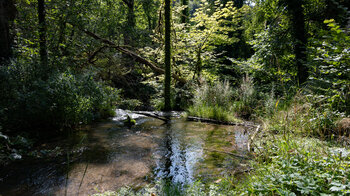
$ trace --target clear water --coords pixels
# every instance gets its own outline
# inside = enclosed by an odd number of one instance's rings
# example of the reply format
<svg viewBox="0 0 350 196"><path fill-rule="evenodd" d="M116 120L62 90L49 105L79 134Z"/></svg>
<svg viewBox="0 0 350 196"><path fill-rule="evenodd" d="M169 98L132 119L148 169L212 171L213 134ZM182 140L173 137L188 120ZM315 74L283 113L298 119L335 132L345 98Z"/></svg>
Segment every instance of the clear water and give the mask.
<svg viewBox="0 0 350 196"><path fill-rule="evenodd" d="M47 161L20 163L20 166L13 166L15 171L2 172L0 179L0 194L7 195L87 195L110 190L115 190L124 186L130 186L136 188L142 187L159 179L168 179L175 183L186 184L200 179L205 182L217 180L223 176L232 173L244 163L244 159L231 155L233 154L246 155L247 130L243 127L216 125L197 122L189 122L179 117L177 113L173 113L171 122L167 123L157 119L117 109L117 116L108 121L96 124L83 132L85 140L81 143L77 149L82 151L82 155L76 160L69 164L69 170L66 158ZM123 121L128 115L136 120L136 125L130 128L124 126Z"/></svg>

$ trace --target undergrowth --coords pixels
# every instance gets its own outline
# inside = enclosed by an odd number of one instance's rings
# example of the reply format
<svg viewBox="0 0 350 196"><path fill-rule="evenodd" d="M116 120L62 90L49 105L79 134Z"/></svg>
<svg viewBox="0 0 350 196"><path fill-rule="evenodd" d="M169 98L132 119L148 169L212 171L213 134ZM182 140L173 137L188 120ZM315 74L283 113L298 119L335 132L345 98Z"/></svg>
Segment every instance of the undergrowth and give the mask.
<svg viewBox="0 0 350 196"><path fill-rule="evenodd" d="M193 99L194 104L188 108L188 115L192 116L196 116L204 118L208 118L217 120L222 121L230 121L234 122L239 121L235 116L233 109L233 98L234 92L227 81L220 83L222 82L217 82L212 85L206 83L199 88L195 91L194 100Z"/></svg>
<svg viewBox="0 0 350 196"><path fill-rule="evenodd" d="M311 95L303 95L299 92L292 100L288 100L279 106L277 101L275 111L271 116L262 117L263 129L253 143L253 152L254 158L250 165L255 169L247 176L245 181L234 186L237 194L246 195L346 195L350 193L350 150L345 146L341 146L338 141L342 138L342 134L337 127L337 119L345 117L342 113L336 112L327 107L323 107L319 100L315 97Z"/></svg>

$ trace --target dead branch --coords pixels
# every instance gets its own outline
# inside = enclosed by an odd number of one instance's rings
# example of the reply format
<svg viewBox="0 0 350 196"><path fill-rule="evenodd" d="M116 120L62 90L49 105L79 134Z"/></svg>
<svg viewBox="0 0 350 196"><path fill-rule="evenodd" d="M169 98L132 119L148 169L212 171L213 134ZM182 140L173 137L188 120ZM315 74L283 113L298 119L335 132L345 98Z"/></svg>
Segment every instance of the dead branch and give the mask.
<svg viewBox="0 0 350 196"><path fill-rule="evenodd" d="M93 64L95 62L93 60L97 54L101 52L101 51L107 47L108 46L103 46L99 48L99 49L92 53L92 55L88 58L88 62Z"/></svg>
<svg viewBox="0 0 350 196"><path fill-rule="evenodd" d="M255 131L249 139L247 145L248 150L250 153L251 149L251 145L254 140L255 136L256 136L260 129L260 125L258 125L256 130Z"/></svg>
<svg viewBox="0 0 350 196"><path fill-rule="evenodd" d="M136 61L145 65L152 69L155 73L162 74L166 73L165 72L164 69L160 68L157 66L152 62L142 57L136 53L126 48L128 47L124 46L120 46L117 44L109 40L102 38L96 34L85 29L78 28L86 34L97 40L102 42L103 43L108 45L109 47L114 48L116 49L122 53L127 55L131 57ZM173 72L172 77L181 83L184 84L188 81L174 73ZM70 24L74 26L76 25Z"/></svg>

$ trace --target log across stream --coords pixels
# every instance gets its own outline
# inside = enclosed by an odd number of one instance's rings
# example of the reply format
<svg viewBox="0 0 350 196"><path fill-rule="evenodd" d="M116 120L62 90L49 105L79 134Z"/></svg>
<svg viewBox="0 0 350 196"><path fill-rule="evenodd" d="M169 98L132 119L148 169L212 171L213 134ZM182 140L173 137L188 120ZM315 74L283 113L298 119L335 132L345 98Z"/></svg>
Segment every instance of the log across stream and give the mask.
<svg viewBox="0 0 350 196"><path fill-rule="evenodd" d="M233 126L210 124L198 122L190 122L173 114L171 120L166 123L162 120L147 116L122 110L117 110L117 116L109 120L93 125L85 130L80 131L81 137L85 138L82 143L76 145L82 154L76 159L68 163L67 158L59 158L55 160L40 160L35 162L10 165L10 169L0 172L0 195L78 195L87 195L109 190L115 190L124 186L129 186L137 188L150 184L157 180L166 179L178 184L188 184L200 179L203 182L214 182L225 175L234 174L242 168L247 159L247 148L248 134L245 126ZM128 115L136 120L136 125L129 128L123 125L123 121ZM74 139L78 142L82 140Z"/></svg>

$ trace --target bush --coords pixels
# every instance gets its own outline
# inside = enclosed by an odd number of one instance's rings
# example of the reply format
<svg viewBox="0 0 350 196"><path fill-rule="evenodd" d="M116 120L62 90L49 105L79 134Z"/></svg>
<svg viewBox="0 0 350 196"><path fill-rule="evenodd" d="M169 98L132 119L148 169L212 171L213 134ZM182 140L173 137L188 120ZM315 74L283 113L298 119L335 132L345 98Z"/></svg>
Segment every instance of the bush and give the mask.
<svg viewBox="0 0 350 196"><path fill-rule="evenodd" d="M1 112L0 123L4 129L15 130L35 130L56 129L75 126L79 124L84 124L96 119L113 115L115 102L118 96L118 91L110 87L104 85L100 82L96 82L90 72L80 73L74 73L68 70L63 72L58 71L50 73L48 79L42 79L39 75L35 65L16 62L10 65L1 67L0 72L1 77L0 86L3 92L0 96L0 114Z"/></svg>
<svg viewBox="0 0 350 196"><path fill-rule="evenodd" d="M350 61L350 36L346 31L341 29L339 25L332 19L330 20L325 20L324 23L328 25L329 30L322 30L319 34L323 37L313 39L309 48L310 61L309 66L311 66L313 71L309 87L312 91L312 93L324 96L326 100L325 104L329 105L334 111L336 110L350 115L350 71L349 67Z"/></svg>

